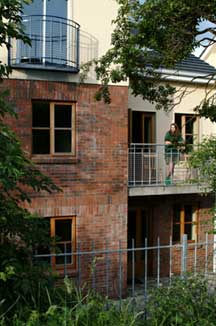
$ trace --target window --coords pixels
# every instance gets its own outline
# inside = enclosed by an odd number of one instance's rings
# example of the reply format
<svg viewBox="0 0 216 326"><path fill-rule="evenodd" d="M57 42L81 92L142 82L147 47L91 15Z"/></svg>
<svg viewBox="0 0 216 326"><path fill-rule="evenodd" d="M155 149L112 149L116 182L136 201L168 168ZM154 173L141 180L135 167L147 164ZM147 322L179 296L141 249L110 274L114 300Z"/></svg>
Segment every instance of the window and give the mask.
<svg viewBox="0 0 216 326"><path fill-rule="evenodd" d="M69 217L65 218L60 217L56 218L51 218L50 223L50 229L51 237L55 237L56 238L55 245L56 251L54 252L61 254L58 256L52 256L52 267L59 269L64 268L66 263L68 269L69 268L75 268L75 266L76 258L71 253L75 252L76 248L75 243L76 245L75 238L75 217ZM64 255L64 253L68 254L72 255Z"/></svg>
<svg viewBox="0 0 216 326"><path fill-rule="evenodd" d="M129 142L136 143L154 143L155 141L155 113L135 111L129 111Z"/></svg>
<svg viewBox="0 0 216 326"><path fill-rule="evenodd" d="M73 103L44 102L44 101L33 101L32 108L32 154L70 154L75 155L75 104Z"/></svg>
<svg viewBox="0 0 216 326"><path fill-rule="evenodd" d="M28 4L23 4L23 13L25 16L23 19L24 28L26 33L31 39L31 48L23 45L18 51L21 51L22 61L30 59L32 64L41 62L45 63L60 64L63 62L66 63L67 57L69 60L70 39L71 35L69 33L70 31L67 24L64 19L70 19L70 10L68 11L68 0L38 0Z"/></svg>
<svg viewBox="0 0 216 326"><path fill-rule="evenodd" d="M28 4L23 4L23 11L25 15L42 15L57 16L57 15L61 17L67 18L67 0L51 0L53 1L47 0L41 0L37 1L33 1L32 3Z"/></svg>
<svg viewBox="0 0 216 326"><path fill-rule="evenodd" d="M197 208L196 210L192 205L175 205L173 209L173 228L172 237L174 242L176 242L181 241L183 234L187 234L189 242L190 241L196 241L197 239L198 227Z"/></svg>
<svg viewBox="0 0 216 326"><path fill-rule="evenodd" d="M175 123L177 124L186 143L187 144L196 144L198 141L198 117L197 117L193 114L180 114L176 113L175 116Z"/></svg>

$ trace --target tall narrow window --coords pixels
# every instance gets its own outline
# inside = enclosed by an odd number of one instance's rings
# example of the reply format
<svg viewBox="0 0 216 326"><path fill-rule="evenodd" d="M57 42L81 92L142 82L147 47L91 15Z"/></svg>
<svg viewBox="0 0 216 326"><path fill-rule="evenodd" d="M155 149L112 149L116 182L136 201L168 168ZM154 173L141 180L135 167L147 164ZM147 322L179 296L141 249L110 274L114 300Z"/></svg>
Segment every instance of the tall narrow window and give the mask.
<svg viewBox="0 0 216 326"><path fill-rule="evenodd" d="M74 268L75 266L75 262L76 260L74 255L73 254L75 251L75 217L64 218L60 217L58 218L51 218L50 222L51 228L51 236L56 238L55 245L56 251L55 249L56 256L52 256L52 266L58 268L62 268L66 265L69 267Z"/></svg>
<svg viewBox="0 0 216 326"><path fill-rule="evenodd" d="M75 104L67 103L58 103L50 102L34 101L32 107L32 154L75 154Z"/></svg>
<svg viewBox="0 0 216 326"><path fill-rule="evenodd" d="M67 0L38 0L28 4L23 4L23 15L24 13L23 23L26 34L31 38L31 49L23 45L21 50L22 60L31 60L31 63L47 63L60 64L63 59L66 63L67 57L67 44L69 41L67 33L67 22L59 19L59 18L68 19Z"/></svg>
<svg viewBox="0 0 216 326"><path fill-rule="evenodd" d="M71 151L72 129L71 131L72 123L72 112L68 106L66 105L62 105L54 104L54 109L53 107L54 115L54 152L59 153L70 153Z"/></svg>
<svg viewBox="0 0 216 326"><path fill-rule="evenodd" d="M187 234L189 242L190 241L196 241L197 239L197 235L198 229L197 231L198 226L197 209L196 209L191 205L175 205L173 209L173 228L172 237L174 242L182 241L181 240L183 234Z"/></svg>
<svg viewBox="0 0 216 326"><path fill-rule="evenodd" d="M149 113L137 111L132 111L132 123L130 120L132 131L130 130L128 131L132 132L132 137L129 138L131 138L133 143L154 143L155 141L155 113Z"/></svg>
<svg viewBox="0 0 216 326"><path fill-rule="evenodd" d="M193 145L197 143L198 141L198 117L192 114L180 114L176 113L175 116L175 122L178 126L187 145L188 144Z"/></svg>

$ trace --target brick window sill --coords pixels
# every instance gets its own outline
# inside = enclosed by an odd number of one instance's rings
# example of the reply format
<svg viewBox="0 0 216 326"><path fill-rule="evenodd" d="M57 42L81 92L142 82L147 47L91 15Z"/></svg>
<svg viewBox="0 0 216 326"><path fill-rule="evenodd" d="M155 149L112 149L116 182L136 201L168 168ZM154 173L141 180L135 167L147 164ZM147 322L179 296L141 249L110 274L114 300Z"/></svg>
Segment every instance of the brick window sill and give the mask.
<svg viewBox="0 0 216 326"><path fill-rule="evenodd" d="M35 164L74 164L79 163L79 159L77 157L67 156L48 156L34 155L36 156L32 156L31 159Z"/></svg>

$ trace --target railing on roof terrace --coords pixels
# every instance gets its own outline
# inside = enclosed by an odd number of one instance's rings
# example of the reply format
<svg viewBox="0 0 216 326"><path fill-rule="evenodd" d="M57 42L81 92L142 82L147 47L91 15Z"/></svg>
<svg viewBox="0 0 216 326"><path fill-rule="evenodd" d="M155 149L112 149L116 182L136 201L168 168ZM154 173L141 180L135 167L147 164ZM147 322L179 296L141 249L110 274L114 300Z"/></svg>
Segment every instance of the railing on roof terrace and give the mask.
<svg viewBox="0 0 216 326"><path fill-rule="evenodd" d="M182 184L190 184L196 180L198 176L198 172L197 169L191 168L188 163L188 159L190 155L190 152L186 154L183 150L177 149L177 153L175 152L169 154L169 158L165 153L165 144L143 144L133 143L130 144L128 156L129 162L129 178L128 176L129 187L140 186L153 186L164 185L166 186ZM175 162L174 174L171 178L167 179L168 171L168 165L166 160L174 160ZM191 150L193 149L191 146Z"/></svg>
<svg viewBox="0 0 216 326"><path fill-rule="evenodd" d="M23 21L24 31L31 41L31 45L25 44L20 40L11 39L11 46L9 54L10 65L22 68L50 69L55 70L63 70L75 72L79 72L79 24L71 20L54 16L32 15L30 16L23 16Z"/></svg>

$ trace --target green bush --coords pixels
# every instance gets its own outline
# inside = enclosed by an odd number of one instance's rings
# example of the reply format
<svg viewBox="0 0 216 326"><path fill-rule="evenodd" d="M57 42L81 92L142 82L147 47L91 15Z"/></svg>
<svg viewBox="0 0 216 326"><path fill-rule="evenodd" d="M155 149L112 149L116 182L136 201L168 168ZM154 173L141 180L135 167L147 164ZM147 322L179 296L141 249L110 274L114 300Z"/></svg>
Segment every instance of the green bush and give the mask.
<svg viewBox="0 0 216 326"><path fill-rule="evenodd" d="M25 313L23 313L23 309L17 311L13 316L9 315L0 316L0 326L65 326L63 325L72 326L124 326L143 325L138 323L139 316L143 313L136 314L128 303L123 303L120 308L118 300L117 302L111 301L89 290L84 289L77 289L70 280L66 278L64 287L55 288L57 289L54 297L52 293L46 293L50 304L48 309L45 312L40 309L25 309Z"/></svg>
<svg viewBox="0 0 216 326"><path fill-rule="evenodd" d="M161 287L153 290L149 293L148 302L144 310L135 305L134 300L122 300L122 304L118 301L109 300L89 290L76 288L70 280L66 278L64 286L56 288L55 292L47 292L47 299L49 306L45 311L40 308L30 309L26 308L25 313L19 308L13 316L5 314L0 316L0 326L99 326L216 326L216 314L215 310L216 304L216 298L214 293L209 291L208 286L204 278L198 277L188 277L181 279L175 279L169 287Z"/></svg>
<svg viewBox="0 0 216 326"><path fill-rule="evenodd" d="M154 290L149 297L149 301L147 307L148 315L147 326L160 326L164 325L171 326L216 326L216 313L215 309L216 305L216 299L215 294L209 292L207 283L203 277L188 277L181 279L177 279L173 281L171 286L167 287L162 287Z"/></svg>

